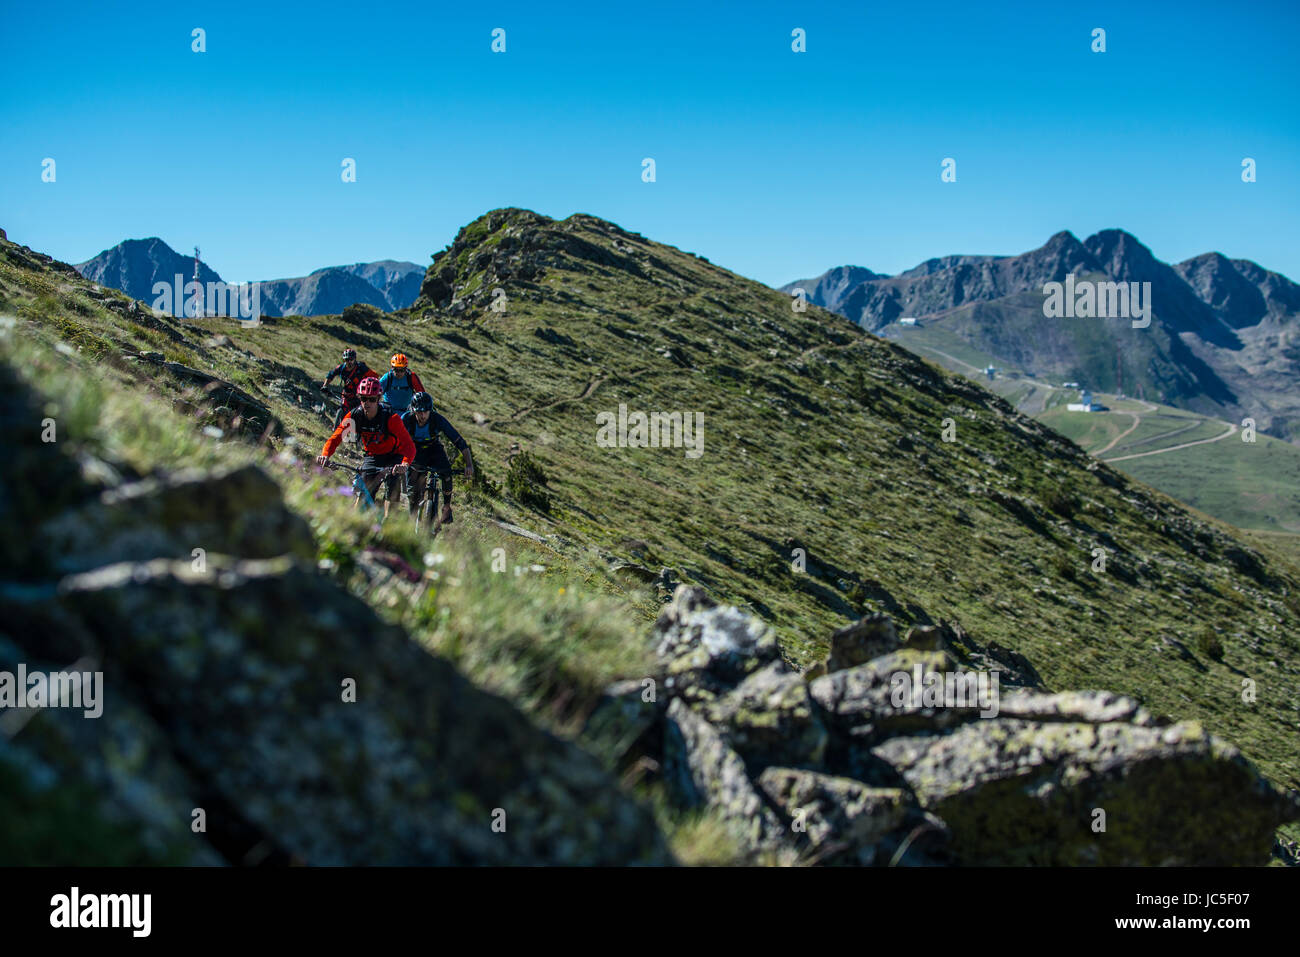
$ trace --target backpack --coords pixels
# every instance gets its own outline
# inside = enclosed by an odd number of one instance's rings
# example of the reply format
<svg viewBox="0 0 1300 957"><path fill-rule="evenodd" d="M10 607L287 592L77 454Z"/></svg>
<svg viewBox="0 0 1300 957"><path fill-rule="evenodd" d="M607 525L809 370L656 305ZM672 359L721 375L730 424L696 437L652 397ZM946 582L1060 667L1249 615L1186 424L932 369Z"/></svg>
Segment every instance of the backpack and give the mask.
<svg viewBox="0 0 1300 957"><path fill-rule="evenodd" d="M408 369L407 374L403 377L400 386L393 372L386 373L380 380L380 384L383 391L383 400L397 411L400 410L403 414L409 407L409 403L416 390L413 375Z"/></svg>
<svg viewBox="0 0 1300 957"><path fill-rule="evenodd" d="M380 444L385 439L394 437L390 427L390 420L395 411L388 405L381 401L378 406L376 414L379 420L377 424L363 425L361 419L361 407L356 408L349 414L357 434L361 439L363 447L369 454L372 445Z"/></svg>
<svg viewBox="0 0 1300 957"><path fill-rule="evenodd" d="M422 439L416 438L416 432L419 427L416 421L414 412L409 411L401 415L400 419L407 430L418 450L422 451L439 442L439 430L432 412L425 428L429 429L427 438Z"/></svg>

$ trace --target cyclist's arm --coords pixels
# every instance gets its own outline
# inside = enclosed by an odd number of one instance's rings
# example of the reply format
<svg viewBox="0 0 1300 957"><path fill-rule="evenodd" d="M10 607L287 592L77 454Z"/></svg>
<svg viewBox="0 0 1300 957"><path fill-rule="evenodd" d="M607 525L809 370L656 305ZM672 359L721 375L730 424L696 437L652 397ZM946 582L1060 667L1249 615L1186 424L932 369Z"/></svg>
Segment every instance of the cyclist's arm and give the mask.
<svg viewBox="0 0 1300 957"><path fill-rule="evenodd" d="M435 411L432 415L432 419L435 430L446 436L458 450L464 453L469 446L467 442L445 417Z"/></svg>
<svg viewBox="0 0 1300 957"><path fill-rule="evenodd" d="M461 452L465 460L467 477L473 477L474 467L471 448L468 443L443 415L435 412L433 418L435 429L441 432L452 442L455 448ZM444 483L445 488L450 481L449 476Z"/></svg>
<svg viewBox="0 0 1300 957"><path fill-rule="evenodd" d="M403 458L402 464L407 465L414 461L417 451L414 443L399 414L394 413L390 416L389 429L397 441L398 450Z"/></svg>
<svg viewBox="0 0 1300 957"><path fill-rule="evenodd" d="M322 449L321 455L327 458L332 455L341 443L348 423L352 416L352 412L350 410L340 421L338 426L326 441Z"/></svg>

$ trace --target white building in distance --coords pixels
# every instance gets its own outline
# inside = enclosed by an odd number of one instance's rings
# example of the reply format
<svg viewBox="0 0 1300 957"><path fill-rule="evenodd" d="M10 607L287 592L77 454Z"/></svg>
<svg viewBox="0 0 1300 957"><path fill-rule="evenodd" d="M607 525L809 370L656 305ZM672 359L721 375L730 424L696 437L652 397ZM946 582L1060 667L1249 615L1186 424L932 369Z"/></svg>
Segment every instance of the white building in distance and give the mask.
<svg viewBox="0 0 1300 957"><path fill-rule="evenodd" d="M1104 407L1099 404L1095 404L1089 390L1082 390L1080 393L1080 401L1077 403L1071 403L1067 405L1067 411L1077 411L1086 412L1101 411Z"/></svg>

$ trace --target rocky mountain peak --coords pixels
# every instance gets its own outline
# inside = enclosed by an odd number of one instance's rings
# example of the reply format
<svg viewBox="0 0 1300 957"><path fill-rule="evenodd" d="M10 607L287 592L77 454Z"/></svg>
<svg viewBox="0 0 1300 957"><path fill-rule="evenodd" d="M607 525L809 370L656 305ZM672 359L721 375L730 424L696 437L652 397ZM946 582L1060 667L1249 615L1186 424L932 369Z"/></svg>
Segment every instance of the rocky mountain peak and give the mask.
<svg viewBox="0 0 1300 957"><path fill-rule="evenodd" d="M1178 264L1173 268L1196 293L1199 298L1213 309L1219 318L1234 329L1256 324L1267 313L1267 305L1260 289L1244 276L1231 261L1217 251L1203 254Z"/></svg>
<svg viewBox="0 0 1300 957"><path fill-rule="evenodd" d="M1107 229L1090 236L1083 244L1099 261L1107 274L1117 279L1151 279L1150 273L1160 265L1150 250L1133 235L1121 229Z"/></svg>
<svg viewBox="0 0 1300 957"><path fill-rule="evenodd" d="M560 267L579 272L615 268L641 277L645 274L632 253L649 249L646 239L590 214L576 213L560 222L527 209L506 208L491 211L461 229L452 244L433 256L433 262L427 270L414 308L429 307L444 308L454 315L487 307L496 288L540 291L536 281L547 267Z"/></svg>

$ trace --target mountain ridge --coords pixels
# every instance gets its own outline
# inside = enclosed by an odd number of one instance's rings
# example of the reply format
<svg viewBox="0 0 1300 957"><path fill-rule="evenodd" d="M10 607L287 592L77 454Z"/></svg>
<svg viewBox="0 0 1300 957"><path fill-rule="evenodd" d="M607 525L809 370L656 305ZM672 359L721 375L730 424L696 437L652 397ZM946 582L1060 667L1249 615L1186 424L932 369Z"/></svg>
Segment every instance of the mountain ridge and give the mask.
<svg viewBox="0 0 1300 957"><path fill-rule="evenodd" d="M76 353L103 358L105 372L131 384L127 391L179 402L195 425L221 431L231 408L204 400L201 390L177 396L171 369L210 370L283 422L294 444L270 438L270 451L302 463L329 427L314 386L364 323L365 334L383 348L400 347L436 400L471 445L488 479L500 479L502 463L518 463L526 450L533 469L508 464L505 488L468 516L502 522L535 536L549 556L542 567L567 564L653 618L677 581L706 590L774 626L784 660L808 670L826 657L828 633L880 612L903 628L947 627L984 645L1026 656L1049 688L1099 687L1140 698L1153 715L1199 721L1237 745L1275 780L1293 787L1300 779L1293 746L1296 704L1289 693L1300 665L1300 572L1285 560L1088 456L1073 443L978 386L925 361L835 314L584 213L556 221L525 210L493 210L465 225L428 267L418 302L393 314L287 317L252 328L213 317L189 323L132 312L129 301L75 279L34 277L39 255L7 243L0 263L0 306ZM602 447L595 442L600 412L626 405L631 409L690 411L704 416L704 455L693 459L673 445ZM510 630L473 639L500 643L464 655L466 663L490 687L516 694L490 662L527 639ZM1246 708L1237 695L1238 675L1261 675L1259 702ZM593 668L592 646L576 651L568 668ZM421 629L441 619L429 609L411 620ZM158 456L167 448L148 445L138 455ZM538 590L556 593L541 571Z"/></svg>
<svg viewBox="0 0 1300 957"><path fill-rule="evenodd" d="M337 314L348 306L359 303L391 311L409 306L416 298L423 269L418 264L393 260L381 260L374 262L322 267L304 276L254 281L259 283L263 314L268 316ZM185 283L194 277L194 258L177 253L157 236L142 240L126 240L75 266L78 272L97 283L120 290L146 303L154 301L153 284L160 281L171 285L178 274ZM199 264L200 282L222 282L220 275L200 259Z"/></svg>
<svg viewBox="0 0 1300 957"><path fill-rule="evenodd" d="M1102 391L1150 391L1152 397L1170 405L1233 420L1254 419L1263 432L1300 442L1300 285L1249 260L1231 260L1219 253L1206 253L1173 265L1162 262L1137 237L1121 229L1104 229L1081 241L1067 230L1056 233L1042 247L1014 256L952 256L933 258L890 278L867 278L837 285L830 297L822 278L843 275L845 267L779 287L789 294L798 286L812 291L810 299L879 334L899 338L898 319L910 316L942 328L975 349L1043 376L1083 382ZM1136 336L1122 319L1096 321L1047 319L1043 304L1045 283L1063 281L1069 272L1079 281L1150 283L1151 325Z"/></svg>

